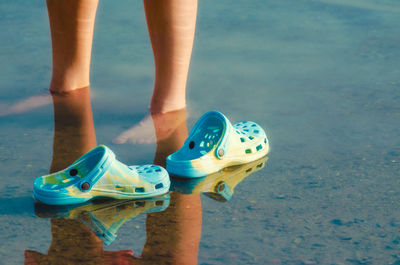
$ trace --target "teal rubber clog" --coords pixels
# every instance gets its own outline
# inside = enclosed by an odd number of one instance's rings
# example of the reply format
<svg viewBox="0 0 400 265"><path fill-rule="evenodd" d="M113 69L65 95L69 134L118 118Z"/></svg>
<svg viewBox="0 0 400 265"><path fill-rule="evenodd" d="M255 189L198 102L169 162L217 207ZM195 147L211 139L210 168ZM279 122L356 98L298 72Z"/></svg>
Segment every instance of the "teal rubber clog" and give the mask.
<svg viewBox="0 0 400 265"><path fill-rule="evenodd" d="M167 157L167 171L171 174L178 176L191 178L196 177L201 177L218 171L228 166L244 164L254 161L266 155L269 151L269 143L265 131L258 124L248 121L241 122L234 125L221 113L217 111L210 111L203 115L195 125L181 149Z"/></svg>
<svg viewBox="0 0 400 265"><path fill-rule="evenodd" d="M99 145L81 157L64 170L48 175L43 176L36 178L33 184L33 193L35 199L46 204L53 205L61 205L82 203L97 197L105 197L119 199L134 199L147 198L161 195L169 191L170 183L169 175L165 169L159 166L154 165L134 166L127 166L116 159L114 153L107 147L103 145Z"/></svg>

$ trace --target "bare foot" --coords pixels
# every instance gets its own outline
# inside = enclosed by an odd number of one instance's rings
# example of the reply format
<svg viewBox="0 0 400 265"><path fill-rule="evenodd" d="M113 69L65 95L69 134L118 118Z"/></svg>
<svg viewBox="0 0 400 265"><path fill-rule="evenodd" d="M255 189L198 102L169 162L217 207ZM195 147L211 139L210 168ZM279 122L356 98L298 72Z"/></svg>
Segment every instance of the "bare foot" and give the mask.
<svg viewBox="0 0 400 265"><path fill-rule="evenodd" d="M151 114L147 114L141 121L122 133L113 140L114 143L121 144L129 143L134 144L151 144L156 142L155 130L154 129L153 120Z"/></svg>
<svg viewBox="0 0 400 265"><path fill-rule="evenodd" d="M48 105L52 102L52 99L50 94L43 94L41 95L36 95L20 101L12 105L7 107L2 104L1 103L2 107L0 110L0 116L5 116L15 114L23 113L43 106Z"/></svg>
<svg viewBox="0 0 400 265"><path fill-rule="evenodd" d="M114 143L121 144L127 143L136 144L150 144L158 142L169 137L177 128L181 124L186 121L186 108L181 109L165 113L149 114L144 118L137 124L133 126L129 129L123 132L117 137L113 141Z"/></svg>

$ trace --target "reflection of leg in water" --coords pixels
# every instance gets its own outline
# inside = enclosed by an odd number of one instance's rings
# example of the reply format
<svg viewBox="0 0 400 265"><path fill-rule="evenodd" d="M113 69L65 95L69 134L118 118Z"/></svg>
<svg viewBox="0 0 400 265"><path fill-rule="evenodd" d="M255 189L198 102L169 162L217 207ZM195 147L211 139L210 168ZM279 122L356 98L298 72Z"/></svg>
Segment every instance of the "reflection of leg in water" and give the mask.
<svg viewBox="0 0 400 265"><path fill-rule="evenodd" d="M63 93L55 93L52 95L54 108L54 119L55 123L54 128L53 157L50 172L54 172L64 168L76 159L96 145L96 140L91 109L89 87ZM100 239L95 236L86 226L74 220L60 219L52 219L51 223L52 227L52 242L47 255L40 254L36 252L26 251L26 259L37 260L41 262L30 264L95 264L102 258L103 252L103 245Z"/></svg>
<svg viewBox="0 0 400 265"><path fill-rule="evenodd" d="M96 139L91 108L89 87L61 93L52 93L54 109L54 129L53 152L53 157L50 171L54 172L66 167L82 155L96 146ZM64 219L52 219L52 242L48 254L51 264L58 264L57 260L62 264L63 259L69 260L78 263L84 264L89 261L93 264L101 259L103 248L102 241L93 234L88 227L77 221Z"/></svg>
<svg viewBox="0 0 400 265"><path fill-rule="evenodd" d="M201 203L199 194L191 195L184 195L176 193L171 193L171 199L169 208L164 212L151 214L148 215L146 224L147 238L145 246L143 250L141 262L145 264L197 264L198 249L201 235ZM180 148L187 136L187 132L186 123L182 123L173 133L166 138L163 138L164 134L162 123L157 123L155 119L156 136L160 136L160 141L157 141L157 149L154 163L165 166L165 162L166 156ZM164 115L174 115L166 118L182 119L186 113L181 111L179 112L171 112Z"/></svg>
<svg viewBox="0 0 400 265"><path fill-rule="evenodd" d="M101 240L96 237L86 226L74 220L60 219L51 219L52 235L52 242L46 255L30 250L25 250L25 258L26 256L25 264L100 264L103 254L103 246Z"/></svg>
<svg viewBox="0 0 400 265"><path fill-rule="evenodd" d="M53 157L51 168L51 173L65 168L82 155L96 146L96 139L91 108L89 87L86 87L76 90L58 94L53 93L54 117L55 124L54 128Z"/></svg>
<svg viewBox="0 0 400 265"><path fill-rule="evenodd" d="M49 249L48 254L55 261L64 259L78 263L85 264L85 262L90 262L94 264L101 261L103 249L102 241L91 232L86 226L79 222L73 220L63 219L52 219L51 223L52 225L52 242ZM52 263L57 265L57 262Z"/></svg>
<svg viewBox="0 0 400 265"><path fill-rule="evenodd" d="M142 253L142 262L145 264L197 264L197 260L199 245L201 234L201 204L199 194L191 195L185 195L177 193L172 193L170 207L165 211L160 213L148 214L146 224L147 238L146 243Z"/></svg>
<svg viewBox="0 0 400 265"><path fill-rule="evenodd" d="M25 250L25 264L52 264L56 265L65 264L133 264L136 259L133 255L132 251L125 250L117 251L103 251L103 242L85 225L81 222L69 219L51 219L52 235L52 241L47 255L29 250ZM53 93L54 115L55 126L53 148L53 158L50 171L53 172L65 167L92 148L96 146L96 138L94 128L90 102L89 87L79 89L62 93ZM79 218L85 218L84 214Z"/></svg>
<svg viewBox="0 0 400 265"><path fill-rule="evenodd" d="M49 265L78 264L86 265L111 264L136 264L137 258L134 257L132 250L110 251L103 251L103 242L87 227L78 221L66 219L51 219L52 233L52 241L47 254L42 254L38 252L30 250L25 251L25 264L34 265L40 265L44 264Z"/></svg>

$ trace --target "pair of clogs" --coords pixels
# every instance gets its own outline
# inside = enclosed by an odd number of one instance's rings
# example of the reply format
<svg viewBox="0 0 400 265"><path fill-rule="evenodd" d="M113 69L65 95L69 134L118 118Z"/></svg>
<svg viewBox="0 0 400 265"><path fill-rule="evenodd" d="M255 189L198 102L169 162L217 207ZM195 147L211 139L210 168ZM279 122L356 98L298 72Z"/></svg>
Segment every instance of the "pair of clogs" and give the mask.
<svg viewBox="0 0 400 265"><path fill-rule="evenodd" d="M181 149L167 157L167 165L166 169L156 165L128 166L117 160L114 153L107 147L103 145L99 145L81 157L64 170L52 174L39 177L35 179L33 192L35 199L46 204L59 205L82 203L96 197L106 197L120 199L140 199L153 197L167 193L170 187L170 181L169 174L187 178L197 178L213 173L230 166L248 163L265 156L269 151L269 143L264 130L257 123L246 121L232 125L222 113L215 111L210 111L203 115L194 127Z"/></svg>

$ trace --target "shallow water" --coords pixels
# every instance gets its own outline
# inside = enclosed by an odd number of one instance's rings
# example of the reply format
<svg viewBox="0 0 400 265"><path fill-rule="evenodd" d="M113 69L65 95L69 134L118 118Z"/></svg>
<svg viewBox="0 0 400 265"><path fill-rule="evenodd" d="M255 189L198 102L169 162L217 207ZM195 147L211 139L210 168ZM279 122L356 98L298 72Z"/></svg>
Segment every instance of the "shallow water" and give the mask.
<svg viewBox="0 0 400 265"><path fill-rule="evenodd" d="M400 208L400 142L399 138L400 120L400 28L400 4L394 0L341 1L335 0L265 2L261 1L243 1L223 2L204 0L199 3L198 24L188 86L188 129L205 111L217 109L224 113L234 122L251 119L266 128L271 144L271 151L265 167L246 178L236 186L232 199L222 203L202 194L202 221L198 257L198 264L400 264L399 246ZM99 4L94 42L92 70L93 112L97 141L109 146L123 162L134 164L153 163L156 144L114 144L112 140L123 131L140 121L146 114L153 81L153 63L141 1L119 1L119 5L104 1ZM52 240L50 219L36 217L32 196L32 182L35 177L48 173L51 162L54 124L52 105L43 100L43 106L0 117L0 165L3 183L0 188L0 257L4 264L23 264L26 249L47 254ZM19 1L0 2L0 114L19 110L13 104L32 96L45 93L50 79L51 51L45 1ZM103 249L110 251L133 250L135 256L140 256L146 240L146 214L142 214L120 226L115 240ZM157 234L158 226L147 227L150 234ZM168 240L179 238L177 234Z"/></svg>

